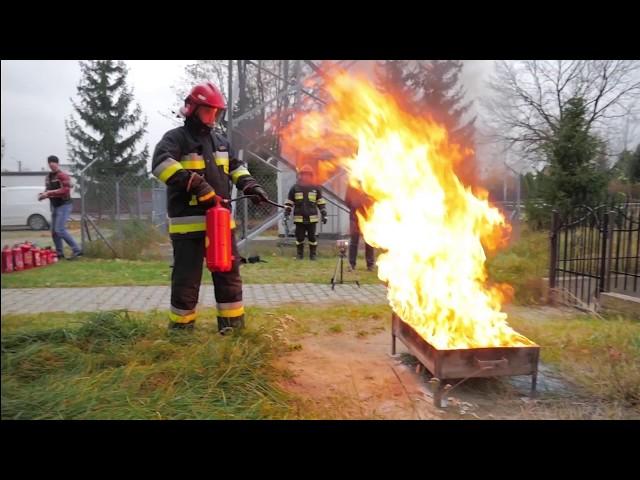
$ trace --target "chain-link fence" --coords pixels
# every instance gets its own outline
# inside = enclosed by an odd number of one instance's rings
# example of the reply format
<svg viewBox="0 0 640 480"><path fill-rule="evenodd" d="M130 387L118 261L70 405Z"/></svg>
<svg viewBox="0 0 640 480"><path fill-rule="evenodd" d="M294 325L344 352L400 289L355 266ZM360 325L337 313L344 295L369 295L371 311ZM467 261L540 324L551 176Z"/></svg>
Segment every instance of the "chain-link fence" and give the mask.
<svg viewBox="0 0 640 480"><path fill-rule="evenodd" d="M139 238L159 239L166 231L166 193L165 186L153 178L138 175L126 174L115 176L108 175L93 178L86 176L79 178L81 199L75 209L80 211L81 219L81 236L83 249L98 256L106 256L130 258L137 258L140 246L135 244L134 239Z"/></svg>
<svg viewBox="0 0 640 480"><path fill-rule="evenodd" d="M111 258L140 258L152 243L169 245L167 222L166 186L154 178L137 175L126 174L122 175L104 175L94 178L87 175L78 179L80 198L74 205L74 213L81 217L82 248L90 255ZM236 236L242 249L246 252L252 239L263 237L276 238L285 236L282 220L283 209L264 203L255 205L250 199L233 202L234 217L236 224ZM296 171L289 164L272 157L265 158L253 152L239 154L247 164L252 175L266 191L270 199L280 204L285 202L289 190L296 180ZM331 184L325 196L327 202L328 224L319 226L320 237L333 238L348 234L348 212L342 204L341 198L344 194L342 186ZM232 197L242 196L242 192L238 192L234 186ZM163 256L170 256L170 249L164 248ZM294 232L291 226L290 236Z"/></svg>
<svg viewBox="0 0 640 480"><path fill-rule="evenodd" d="M280 213L278 208L269 204L261 203L256 205L249 199L235 202L234 207L234 215L238 230L238 235L241 239L245 238L252 232L263 225L270 219L276 217ZM278 184L277 180L278 172L278 168L270 162L261 160L257 158L251 158L245 160L252 175L256 180L265 190L271 199L278 200ZM277 234L276 230L278 226L273 226L265 231L265 234ZM239 192L235 192L235 197L242 194Z"/></svg>

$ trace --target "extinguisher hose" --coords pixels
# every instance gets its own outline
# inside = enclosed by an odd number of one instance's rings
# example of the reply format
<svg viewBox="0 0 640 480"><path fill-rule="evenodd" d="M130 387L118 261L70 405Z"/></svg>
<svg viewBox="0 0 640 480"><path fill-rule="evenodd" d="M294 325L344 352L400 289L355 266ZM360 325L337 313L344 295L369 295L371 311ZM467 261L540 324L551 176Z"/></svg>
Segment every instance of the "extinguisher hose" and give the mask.
<svg viewBox="0 0 640 480"><path fill-rule="evenodd" d="M244 195L231 199L222 199L223 203L231 203L242 199L246 199L258 197L258 195ZM270 204L279 208L285 208L285 206L277 203L268 199L264 201Z"/></svg>

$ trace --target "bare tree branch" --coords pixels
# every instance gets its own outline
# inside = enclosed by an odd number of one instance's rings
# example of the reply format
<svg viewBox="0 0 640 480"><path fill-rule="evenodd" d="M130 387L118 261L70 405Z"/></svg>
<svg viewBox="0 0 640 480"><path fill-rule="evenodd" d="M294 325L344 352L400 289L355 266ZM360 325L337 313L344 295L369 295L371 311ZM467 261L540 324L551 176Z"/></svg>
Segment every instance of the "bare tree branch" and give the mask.
<svg viewBox="0 0 640 480"><path fill-rule="evenodd" d="M573 97L582 97L589 111L588 128L602 131L616 119L629 114L625 113L634 108L640 98L640 60L582 60L536 61L496 61L496 70L488 85L494 96L481 102L487 123L493 127L494 136L511 145L519 145L523 152L539 152L540 145L550 138L562 117L566 103Z"/></svg>

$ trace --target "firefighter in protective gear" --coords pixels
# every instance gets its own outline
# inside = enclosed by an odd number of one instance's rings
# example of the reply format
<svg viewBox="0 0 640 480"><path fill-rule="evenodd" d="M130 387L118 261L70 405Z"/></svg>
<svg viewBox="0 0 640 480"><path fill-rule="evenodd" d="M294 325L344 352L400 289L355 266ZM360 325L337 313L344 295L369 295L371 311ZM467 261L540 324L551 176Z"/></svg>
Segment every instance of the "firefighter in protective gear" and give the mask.
<svg viewBox="0 0 640 480"><path fill-rule="evenodd" d="M230 198L233 184L246 195L256 195L257 202L268 199L267 194L251 175L244 163L237 159L227 139L213 131L214 124L224 115L226 107L222 94L210 81L193 87L180 111L185 120L183 126L167 131L155 148L152 163L152 174L167 185L167 203L170 237L172 242L174 263L171 281L170 328L192 328L195 322L205 251L205 210L215 205L218 200ZM244 326L244 311L242 299L242 283L239 271L240 260L235 239L232 237L233 266L230 272L217 272L212 274L217 306L218 329L222 333Z"/></svg>
<svg viewBox="0 0 640 480"><path fill-rule="evenodd" d="M298 177L298 181L289 191L288 198L285 202L285 217L289 217L292 211L294 220L297 251L297 259L301 260L304 256L304 240L307 236L309 244L310 260L315 260L317 253L317 245L316 228L318 220L318 209L320 211L323 224L327 223L326 200L323 198L321 188L313 182L314 179L313 170L310 166L306 165L299 170Z"/></svg>

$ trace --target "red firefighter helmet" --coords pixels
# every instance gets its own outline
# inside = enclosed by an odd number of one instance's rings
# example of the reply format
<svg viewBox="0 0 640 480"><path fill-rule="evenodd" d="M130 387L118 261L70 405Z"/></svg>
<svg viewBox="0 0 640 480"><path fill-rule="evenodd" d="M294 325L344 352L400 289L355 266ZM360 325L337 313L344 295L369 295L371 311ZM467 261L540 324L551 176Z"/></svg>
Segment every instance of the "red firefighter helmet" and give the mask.
<svg viewBox="0 0 640 480"><path fill-rule="evenodd" d="M305 163L298 171L298 175L301 176L304 174L307 174L313 176L314 172L313 173L313 169L310 165L306 164Z"/></svg>
<svg viewBox="0 0 640 480"><path fill-rule="evenodd" d="M185 100L185 105L180 109L180 113L186 117L190 116L194 113L198 106L202 105L218 109L221 113L226 109L226 104L223 96L219 89L211 82L204 82L193 87Z"/></svg>

